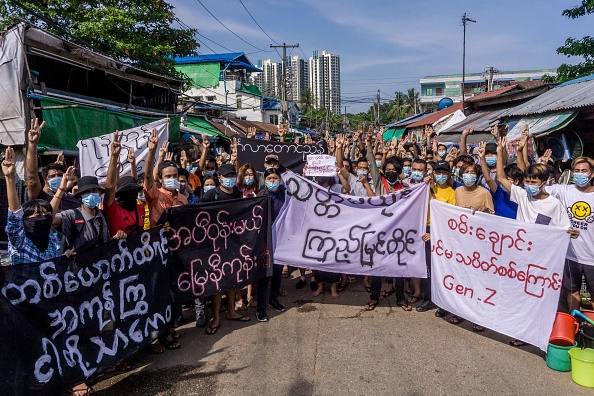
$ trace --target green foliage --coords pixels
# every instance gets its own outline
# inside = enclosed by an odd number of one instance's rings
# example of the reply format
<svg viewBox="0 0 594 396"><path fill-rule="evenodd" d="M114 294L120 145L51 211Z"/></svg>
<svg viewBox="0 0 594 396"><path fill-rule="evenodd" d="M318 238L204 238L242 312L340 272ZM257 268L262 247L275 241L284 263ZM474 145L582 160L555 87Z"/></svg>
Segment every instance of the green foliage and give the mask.
<svg viewBox="0 0 594 396"><path fill-rule="evenodd" d="M299 101L299 106L300 106L303 113L307 113L311 111L313 108L314 100L313 95L310 89L306 88L302 93L300 103Z"/></svg>
<svg viewBox="0 0 594 396"><path fill-rule="evenodd" d="M563 82L583 76L594 74L594 38L590 36L586 36L581 39L569 38L566 40L565 44L557 49L557 53L565 55L568 57L574 56L583 57L585 60L575 65L563 64L557 69L557 80ZM583 0L581 5L563 11L563 15L573 19L594 13L594 0Z"/></svg>
<svg viewBox="0 0 594 396"><path fill-rule="evenodd" d="M33 12L20 8L9 0L0 0L0 26L5 27L22 18L55 34L81 44L81 40L96 49L119 60L128 62L140 68L175 77L184 77L175 70L173 57L195 55L198 45L194 37L198 30L192 29L175 28L171 25L176 19L173 6L163 0L31 0L23 0L22 4Z"/></svg>

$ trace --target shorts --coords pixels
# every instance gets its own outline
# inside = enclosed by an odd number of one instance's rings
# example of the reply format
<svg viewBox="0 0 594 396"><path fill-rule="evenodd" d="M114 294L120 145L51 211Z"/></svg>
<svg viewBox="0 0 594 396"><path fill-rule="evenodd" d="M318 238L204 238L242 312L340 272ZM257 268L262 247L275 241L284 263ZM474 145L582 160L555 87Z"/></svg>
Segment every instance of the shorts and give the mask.
<svg viewBox="0 0 594 396"><path fill-rule="evenodd" d="M585 277L587 289L589 293L594 294L594 266L581 264L577 262L568 259L564 268L563 283L564 288L572 292L580 291L582 283L582 275Z"/></svg>

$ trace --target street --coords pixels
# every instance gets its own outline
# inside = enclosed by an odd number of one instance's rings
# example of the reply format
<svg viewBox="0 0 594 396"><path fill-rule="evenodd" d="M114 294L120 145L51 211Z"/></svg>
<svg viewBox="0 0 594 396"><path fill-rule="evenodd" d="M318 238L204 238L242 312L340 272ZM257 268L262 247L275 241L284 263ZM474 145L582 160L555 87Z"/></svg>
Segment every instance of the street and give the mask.
<svg viewBox="0 0 594 396"><path fill-rule="evenodd" d="M195 326L193 310L184 310L185 324L178 329L181 334L181 349L157 355L142 352L131 359L134 370L108 378L102 377L93 385L98 395L302 395L479 395L592 395L591 390L579 386L571 380L571 373L556 372L546 366L543 353L534 347L515 348L509 345L510 338L488 330L482 333L474 333L468 320L457 326L434 316L434 312L405 312L395 305L394 296L382 300L374 311L367 312L362 309L368 298L359 278L335 300L331 300L329 288L324 295L314 299L308 286L301 290L294 290L295 279L284 279L282 288L290 293L281 299L287 310L278 314L269 308L270 323L260 323L255 320L253 308L246 312L253 318L249 323L223 321L217 335L209 336Z"/></svg>

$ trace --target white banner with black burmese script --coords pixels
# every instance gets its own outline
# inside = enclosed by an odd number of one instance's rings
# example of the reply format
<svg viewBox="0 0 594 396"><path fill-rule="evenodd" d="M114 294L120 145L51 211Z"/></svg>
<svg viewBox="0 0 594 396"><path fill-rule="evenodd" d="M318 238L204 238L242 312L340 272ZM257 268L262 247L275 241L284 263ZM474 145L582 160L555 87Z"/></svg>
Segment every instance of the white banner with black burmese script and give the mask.
<svg viewBox="0 0 594 396"><path fill-rule="evenodd" d="M473 215L470 210L431 200L432 299L435 304L470 321L536 346L545 351L555 318L561 286L565 257L570 237L564 228L522 222L477 212Z"/></svg>
<svg viewBox="0 0 594 396"><path fill-rule="evenodd" d="M128 159L128 149L134 150L137 174L144 173L146 158L148 154L148 140L153 129L157 129L159 138L158 149L168 139L169 133L169 120L166 118L137 127L121 131L122 133L119 176L127 176L131 175L131 165ZM111 154L111 145L113 141L113 132L105 135L79 141L77 145L79 152L79 161L82 176L96 176L100 183L104 183L106 179L109 162Z"/></svg>
<svg viewBox="0 0 594 396"><path fill-rule="evenodd" d="M414 277L423 278L427 276L424 245L422 238L426 228L429 185L423 184L383 196L365 197L337 194L289 171L283 177L287 192L287 200L273 227L275 242L274 263L337 273L394 277Z"/></svg>

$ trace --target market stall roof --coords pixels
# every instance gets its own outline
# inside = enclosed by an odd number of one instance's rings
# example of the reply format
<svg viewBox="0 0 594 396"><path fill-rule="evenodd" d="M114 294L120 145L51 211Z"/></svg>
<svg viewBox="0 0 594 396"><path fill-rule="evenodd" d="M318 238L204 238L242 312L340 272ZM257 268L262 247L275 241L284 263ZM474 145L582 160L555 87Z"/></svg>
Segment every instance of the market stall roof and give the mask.
<svg viewBox="0 0 594 396"><path fill-rule="evenodd" d="M563 110L561 111L551 112L544 114L536 114L524 116L519 119L510 120L506 122L509 128L507 137L510 142L520 139L525 125L529 126L530 135L535 136L542 136L559 130L565 127L574 120L578 113L578 110Z"/></svg>
<svg viewBox="0 0 594 396"><path fill-rule="evenodd" d="M525 103L511 109L504 115L509 117L536 114L540 114L562 110L568 110L581 108L590 106L594 106L594 74L589 76L584 77L561 84L547 92Z"/></svg>
<svg viewBox="0 0 594 396"><path fill-rule="evenodd" d="M443 117L456 111L457 110L462 110L462 103L460 102L451 106L433 113L429 114L410 124L405 127L410 128L422 127L426 125L430 125L439 120Z"/></svg>
<svg viewBox="0 0 594 396"><path fill-rule="evenodd" d="M209 122L206 120L200 117L190 115L186 115L184 125L186 129L181 132L192 133L191 131L195 131L195 133L206 134L210 136L217 137L227 140L230 139L223 133L222 133ZM190 131L186 130L189 129Z"/></svg>
<svg viewBox="0 0 594 396"><path fill-rule="evenodd" d="M478 111L468 116L462 121L444 130L440 131L440 134L457 133L462 133L463 130L475 124L474 132L490 132L493 126L498 123L498 120L507 109L502 110L494 110L496 111L482 110Z"/></svg>
<svg viewBox="0 0 594 396"><path fill-rule="evenodd" d="M387 129L394 128L402 126L405 126L414 122L427 114L423 113L418 113L403 119L391 124L386 125L385 128Z"/></svg>
<svg viewBox="0 0 594 396"><path fill-rule="evenodd" d="M399 139L404 133L406 129L405 125L404 127L396 128L390 128L385 130L383 136L382 134L383 140L388 141L392 140L394 138Z"/></svg>

